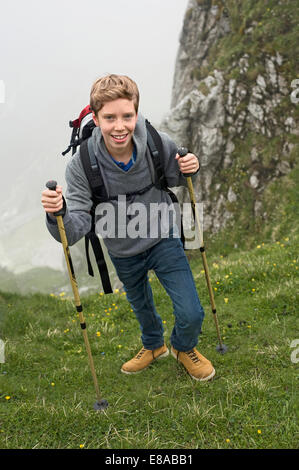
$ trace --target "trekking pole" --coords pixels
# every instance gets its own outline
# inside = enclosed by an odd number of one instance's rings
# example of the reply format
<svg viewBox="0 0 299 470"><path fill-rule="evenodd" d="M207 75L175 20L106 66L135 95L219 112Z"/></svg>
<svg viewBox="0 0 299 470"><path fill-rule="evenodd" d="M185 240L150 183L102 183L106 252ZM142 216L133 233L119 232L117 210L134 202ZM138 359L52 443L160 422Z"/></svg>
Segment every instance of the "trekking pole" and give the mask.
<svg viewBox="0 0 299 470"><path fill-rule="evenodd" d="M64 225L63 221L64 209L61 210L53 214L57 220L58 227L61 240L63 247L64 252L70 280L74 296L75 301L76 309L79 315L80 324L82 331L85 345L88 356L89 363L92 376L95 388L97 400L94 406L94 410L105 410L108 406L108 401L101 398L97 379L92 355L87 333L85 320L83 314L83 309L80 298L72 261L69 248ZM46 183L46 187L51 190L56 190L57 182L55 181L49 181Z"/></svg>
<svg viewBox="0 0 299 470"><path fill-rule="evenodd" d="M219 343L216 348L219 353L223 354L227 351L228 347L223 343L221 338L214 296L211 283L205 250L202 230L201 228L199 215L197 207L196 202L193 184L191 176L193 174L182 174L186 177L190 198L194 220L195 225L198 231L200 243L200 250L204 267L205 276L208 289L213 316L216 328L217 335ZM188 150L181 146L178 150L178 154L182 157L188 153Z"/></svg>

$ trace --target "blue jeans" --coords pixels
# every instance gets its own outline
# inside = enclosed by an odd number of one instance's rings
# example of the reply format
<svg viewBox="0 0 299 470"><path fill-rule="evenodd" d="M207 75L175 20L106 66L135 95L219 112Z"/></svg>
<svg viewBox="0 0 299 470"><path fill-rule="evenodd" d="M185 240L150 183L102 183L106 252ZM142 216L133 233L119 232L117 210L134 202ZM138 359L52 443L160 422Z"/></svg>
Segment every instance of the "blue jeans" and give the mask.
<svg viewBox="0 0 299 470"><path fill-rule="evenodd" d="M188 351L197 345L204 314L196 289L192 273L181 242L180 238L165 238L151 248L135 256L124 258L110 256L120 280L123 284L128 299L139 322L142 335L141 338L144 348L152 350L164 345L164 330L161 318L157 312L154 304L152 291L148 277L148 271L153 270L161 283L172 300L175 321L170 340L173 347L179 351Z"/></svg>

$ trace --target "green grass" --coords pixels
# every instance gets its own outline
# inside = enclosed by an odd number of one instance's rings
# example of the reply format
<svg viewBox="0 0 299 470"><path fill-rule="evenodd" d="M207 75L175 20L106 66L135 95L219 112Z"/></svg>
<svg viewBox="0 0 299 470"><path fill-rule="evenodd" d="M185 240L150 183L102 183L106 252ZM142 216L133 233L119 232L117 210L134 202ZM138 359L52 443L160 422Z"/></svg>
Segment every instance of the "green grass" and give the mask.
<svg viewBox="0 0 299 470"><path fill-rule="evenodd" d="M291 360L293 340L299 338L296 282L298 278L298 237L285 237L267 244L261 241L252 250L234 252L224 256L220 250L207 253L222 337L229 350L224 356L216 352L217 339L200 257L193 255L190 260L200 297L206 313L198 349L213 362L217 374L212 382L201 384L191 379L184 370L171 356L156 362L144 372L131 377L120 373L121 365L141 348L139 327L123 292L118 292L108 296L97 294L83 298L84 313L102 395L109 403L108 409L102 413L92 410L96 399L78 318L71 297L35 294L27 297L5 292L0 295L1 336L5 343L5 363L0 365L0 449L23 448L75 448L126 449L298 448L298 365ZM151 281L158 310L164 322L166 341L168 345L173 323L172 304L153 273Z"/></svg>

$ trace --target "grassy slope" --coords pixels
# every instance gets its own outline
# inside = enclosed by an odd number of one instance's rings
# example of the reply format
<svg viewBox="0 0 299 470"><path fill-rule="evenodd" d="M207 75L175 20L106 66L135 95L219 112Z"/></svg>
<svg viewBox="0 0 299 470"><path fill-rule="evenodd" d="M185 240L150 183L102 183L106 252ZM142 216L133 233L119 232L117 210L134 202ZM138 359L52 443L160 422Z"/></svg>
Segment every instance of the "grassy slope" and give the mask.
<svg viewBox="0 0 299 470"><path fill-rule="evenodd" d="M108 296L98 294L84 298L84 310L101 390L110 405L106 413L99 414L92 411L95 395L77 316L72 300L42 295L23 297L13 294L1 293L0 306L2 320L1 335L5 342L6 362L0 365L0 448L79 448L81 444L88 448L298 448L298 427L296 417L298 409L298 365L290 359L297 353L291 346L292 341L298 338L298 316L296 312L298 269L298 232L293 224L289 231L290 220L294 222L295 208L294 192L290 189L281 200L281 207L278 203L272 225L273 240L263 238L269 227L255 234L255 242L249 250L245 240L234 250L225 233L222 239L207 242L207 254L223 338L229 349L226 355L219 355L215 349L217 341L200 257L193 255L190 259L199 294L206 311L203 332L199 342L199 350L213 362L217 374L214 381L203 385L193 381L172 357L157 362L141 374L129 376L119 373L120 365L140 348L139 328L124 294L118 293ZM153 274L152 284L157 305L165 325L165 337L168 344L173 322L171 302Z"/></svg>

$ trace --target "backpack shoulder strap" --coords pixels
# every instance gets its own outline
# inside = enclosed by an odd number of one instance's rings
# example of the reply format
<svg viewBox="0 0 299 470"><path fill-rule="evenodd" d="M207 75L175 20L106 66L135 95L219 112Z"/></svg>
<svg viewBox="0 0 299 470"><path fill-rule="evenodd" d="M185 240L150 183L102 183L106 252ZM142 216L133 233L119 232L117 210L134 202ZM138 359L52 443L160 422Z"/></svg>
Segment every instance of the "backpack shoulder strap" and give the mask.
<svg viewBox="0 0 299 470"><path fill-rule="evenodd" d="M92 191L92 198L94 203L96 204L107 201L108 197L103 181L101 171L96 158L95 154L93 150L91 139L90 138L83 141L80 146L80 157L84 170Z"/></svg>
<svg viewBox="0 0 299 470"><path fill-rule="evenodd" d="M174 192L169 189L167 179L164 172L163 162L165 161L164 155L164 151L161 137L157 130L153 127L147 119L146 120L147 136L148 144L152 158L155 170L156 176L156 181L155 186L159 189L166 191L174 203L178 203L178 199ZM183 222L181 216L181 240L185 250L185 240L183 228Z"/></svg>
<svg viewBox="0 0 299 470"><path fill-rule="evenodd" d="M165 160L164 155L164 151L161 137L158 132L150 123L146 118L147 137L147 141L150 152L153 162L156 174L155 186L161 189L166 190L168 186L166 177L164 171L163 163Z"/></svg>
<svg viewBox="0 0 299 470"><path fill-rule="evenodd" d="M92 219L91 231L85 236L85 248L88 267L88 271L91 276L94 276L89 254L89 242L91 243L100 275L105 295L113 292L109 277L109 273L100 241L95 232L95 221L94 217L95 207L99 202L103 202L107 200L107 193L102 178L101 172L94 153L92 147L90 139L85 139L80 146L80 157L84 170L92 191L93 207L91 211Z"/></svg>

